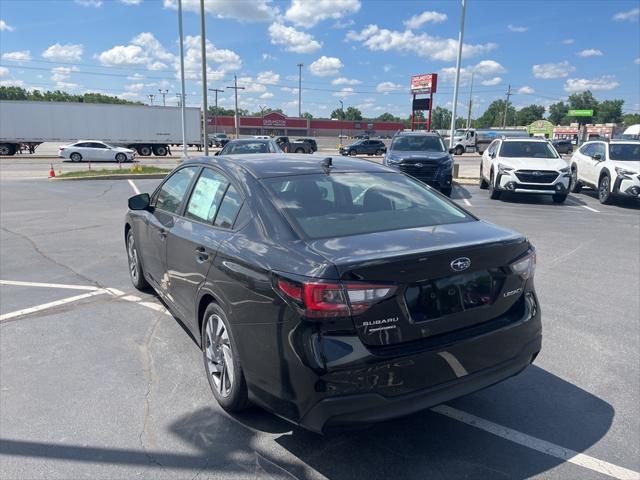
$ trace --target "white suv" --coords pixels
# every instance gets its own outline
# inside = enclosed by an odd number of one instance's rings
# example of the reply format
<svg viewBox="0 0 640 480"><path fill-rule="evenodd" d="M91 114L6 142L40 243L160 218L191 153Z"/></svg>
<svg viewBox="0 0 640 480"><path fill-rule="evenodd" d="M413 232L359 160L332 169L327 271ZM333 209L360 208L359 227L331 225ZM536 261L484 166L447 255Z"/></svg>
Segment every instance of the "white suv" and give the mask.
<svg viewBox="0 0 640 480"><path fill-rule="evenodd" d="M565 201L569 193L570 177L569 167L548 140L537 138L504 138L494 140L483 154L480 167L480 189L489 189L491 199L498 199L502 192L545 194L552 195L553 201L560 204Z"/></svg>
<svg viewBox="0 0 640 480"><path fill-rule="evenodd" d="M570 162L572 179L571 186L571 191L577 193L585 186L597 189L600 202L604 204L610 204L615 196L640 197L640 141L626 140L617 141L613 140L609 142L601 141L592 141L584 143L573 155Z"/></svg>

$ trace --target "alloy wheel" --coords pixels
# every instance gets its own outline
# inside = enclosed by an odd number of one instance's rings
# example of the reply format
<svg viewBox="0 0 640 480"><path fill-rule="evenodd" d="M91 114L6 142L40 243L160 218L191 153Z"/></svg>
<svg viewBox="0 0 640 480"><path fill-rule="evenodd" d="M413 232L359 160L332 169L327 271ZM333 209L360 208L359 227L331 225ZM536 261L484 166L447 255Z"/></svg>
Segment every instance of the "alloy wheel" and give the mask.
<svg viewBox="0 0 640 480"><path fill-rule="evenodd" d="M610 181L608 176L604 176L600 182L599 189L599 199L603 204L608 199L609 193Z"/></svg>
<svg viewBox="0 0 640 480"><path fill-rule="evenodd" d="M219 394L224 397L228 397L234 385L235 375L235 371L233 357L228 332L224 323L218 315L213 314L208 318L205 333L205 347L207 362L207 370L213 381L214 386Z"/></svg>
<svg viewBox="0 0 640 480"><path fill-rule="evenodd" d="M129 261L130 273L133 281L137 283L138 277L138 263L137 248L136 250L133 234L129 234L127 245L127 249Z"/></svg>

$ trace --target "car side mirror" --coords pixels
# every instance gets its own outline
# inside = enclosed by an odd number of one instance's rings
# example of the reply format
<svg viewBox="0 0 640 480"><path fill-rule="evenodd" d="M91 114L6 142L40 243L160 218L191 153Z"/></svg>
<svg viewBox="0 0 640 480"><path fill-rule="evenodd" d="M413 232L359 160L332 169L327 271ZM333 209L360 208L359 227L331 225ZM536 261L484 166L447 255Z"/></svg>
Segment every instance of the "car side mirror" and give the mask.
<svg viewBox="0 0 640 480"><path fill-rule="evenodd" d="M221 152L222 151L216 151L214 154L214 156L219 156Z"/></svg>
<svg viewBox="0 0 640 480"><path fill-rule="evenodd" d="M130 210L147 210L150 205L150 195L147 193L142 193L137 195L133 196L128 199L128 206Z"/></svg>
<svg viewBox="0 0 640 480"><path fill-rule="evenodd" d="M489 157L493 159L496 157L495 151L494 153L489 153Z"/></svg>
<svg viewBox="0 0 640 480"><path fill-rule="evenodd" d="M594 154L592 158L597 161L602 161L602 155L598 153L597 153L595 154Z"/></svg>
<svg viewBox="0 0 640 480"><path fill-rule="evenodd" d="M449 148L448 151L449 154L454 154L455 152L455 148Z"/></svg>

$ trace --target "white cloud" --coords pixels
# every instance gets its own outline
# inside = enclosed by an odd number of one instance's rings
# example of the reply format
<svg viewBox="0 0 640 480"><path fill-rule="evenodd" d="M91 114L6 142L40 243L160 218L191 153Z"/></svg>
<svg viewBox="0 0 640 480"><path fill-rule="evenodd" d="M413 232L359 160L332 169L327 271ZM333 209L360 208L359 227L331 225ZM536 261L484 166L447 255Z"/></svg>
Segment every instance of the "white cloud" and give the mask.
<svg viewBox="0 0 640 480"><path fill-rule="evenodd" d="M142 3L142 0L120 0L121 3L128 5L138 5Z"/></svg>
<svg viewBox="0 0 640 480"><path fill-rule="evenodd" d="M52 75L51 80L58 82L64 81L69 79L71 73L79 71L79 68L74 66L70 67L59 66L61 67L56 67L51 70Z"/></svg>
<svg viewBox="0 0 640 480"><path fill-rule="evenodd" d="M278 59L274 56L267 53L263 53L262 56L262 60L264 61L271 60L275 60Z"/></svg>
<svg viewBox="0 0 640 480"><path fill-rule="evenodd" d="M457 55L458 39L433 37L425 33L415 34L412 30L398 31L393 31L386 29L382 29L376 25L369 25L359 32L349 31L346 37L347 40L359 41L364 46L373 51L388 51L392 50L403 52L412 53L420 57L443 61L454 61ZM495 43L473 44L463 44L463 57L467 58L488 52L498 47Z"/></svg>
<svg viewBox="0 0 640 480"><path fill-rule="evenodd" d="M273 85L277 84L280 80L280 75L271 71L258 72L257 81L262 84Z"/></svg>
<svg viewBox="0 0 640 480"><path fill-rule="evenodd" d="M460 84L463 85L469 84L471 79L472 73L481 78L488 77L493 77L494 81L498 74L506 73L506 69L499 63L493 60L482 60L475 65L471 65L460 69ZM454 81L456 72L455 67L446 67L441 70L441 80L450 82Z"/></svg>
<svg viewBox="0 0 640 480"><path fill-rule="evenodd" d="M305 28L309 28L326 19L333 19L337 20L359 11L361 7L360 0L292 0L290 7L285 11L285 18L298 26Z"/></svg>
<svg viewBox="0 0 640 480"><path fill-rule="evenodd" d="M206 12L219 18L229 18L244 22L270 21L279 13L279 9L273 5L272 0L245 0L239 1L235 0L231 1L227 0L205 0L205 10ZM183 11L200 12L200 0L182 0ZM164 0L163 4L165 8L177 9L177 0Z"/></svg>
<svg viewBox="0 0 640 480"><path fill-rule="evenodd" d="M406 87L402 85L387 81L388 82L383 82L378 84L376 87L376 91L382 93L387 93L401 90L406 89Z"/></svg>
<svg viewBox="0 0 640 480"><path fill-rule="evenodd" d="M7 76L9 72L9 69L5 67L1 66L0 67L0 77Z"/></svg>
<svg viewBox="0 0 640 480"><path fill-rule="evenodd" d="M87 7L93 7L97 8L101 7L103 3L102 0L75 0L75 3L82 6Z"/></svg>
<svg viewBox="0 0 640 480"><path fill-rule="evenodd" d="M135 74L126 77L128 81L129 80L141 80L145 79L145 76L139 73L133 73Z"/></svg>
<svg viewBox="0 0 640 480"><path fill-rule="evenodd" d="M117 45L106 51L100 53L97 57L101 64L107 66L131 66L149 64L149 59L145 54L144 50L140 46L134 45L126 45L128 46Z"/></svg>
<svg viewBox="0 0 640 480"><path fill-rule="evenodd" d="M243 77L238 77L238 86L244 87L243 93L261 93L267 90L265 86L257 82L255 78L248 76Z"/></svg>
<svg viewBox="0 0 640 480"><path fill-rule="evenodd" d="M362 82L356 79L349 79L344 77L340 77L333 80L331 81L332 85L357 85L362 83Z"/></svg>
<svg viewBox="0 0 640 480"><path fill-rule="evenodd" d="M577 53L578 56L583 57L603 56L603 52L601 50L597 49L586 49Z"/></svg>
<svg viewBox="0 0 640 480"><path fill-rule="evenodd" d="M15 30L15 28L7 24L4 20L0 19L0 32L5 32L3 31L11 32Z"/></svg>
<svg viewBox="0 0 640 480"><path fill-rule="evenodd" d="M242 60L238 54L228 49L218 49L208 39L206 43L207 67L207 80L210 81L222 80L227 72L239 70L242 64ZM185 78L191 80L201 80L201 71L202 67L201 56L200 36L187 36L185 39ZM174 57L174 66L176 70L176 78L179 78L179 58Z"/></svg>
<svg viewBox="0 0 640 480"><path fill-rule="evenodd" d="M83 51L83 45L79 44L64 44L56 43L47 48L42 54L42 57L48 60L63 62L72 62L81 60Z"/></svg>
<svg viewBox="0 0 640 480"><path fill-rule="evenodd" d="M521 33L527 32L529 29L529 27L523 26L518 26L510 24L506 27L512 32Z"/></svg>
<svg viewBox="0 0 640 480"><path fill-rule="evenodd" d="M561 43L565 45L570 45L575 43L575 40L570 38L568 39L563 39Z"/></svg>
<svg viewBox="0 0 640 480"><path fill-rule="evenodd" d="M553 79L566 77L576 69L567 61L562 62L556 63L539 64L533 65L532 70L534 77L542 79Z"/></svg>
<svg viewBox="0 0 640 480"><path fill-rule="evenodd" d="M350 87L344 87L338 92L331 94L335 97L346 97L350 96L355 95L354 89Z"/></svg>
<svg viewBox="0 0 640 480"><path fill-rule="evenodd" d="M271 24L268 29L272 45L280 45L284 46L285 50L297 53L311 53L316 51L322 47L322 43L315 40L313 36L304 32L299 31L292 27L288 27L276 22Z"/></svg>
<svg viewBox="0 0 640 480"><path fill-rule="evenodd" d="M266 99L273 98L274 94L270 92L265 92L259 96L261 97L259 98Z"/></svg>
<svg viewBox="0 0 640 480"><path fill-rule="evenodd" d="M19 87L25 87L25 82L22 80L10 79L6 79L8 80L4 80L0 81L0 87L8 87L12 86Z"/></svg>
<svg viewBox="0 0 640 480"><path fill-rule="evenodd" d="M604 75L599 78L593 79L580 79L572 78L565 80L564 89L566 92L573 93L587 90L596 91L604 91L616 89L620 84L616 80L615 76L611 75Z"/></svg>
<svg viewBox="0 0 640 480"><path fill-rule="evenodd" d="M494 86L498 85L502 82L503 78L499 76L495 76L495 77L481 81L481 84L485 86Z"/></svg>
<svg viewBox="0 0 640 480"><path fill-rule="evenodd" d="M384 72L386 73L393 69L394 67L393 65L389 64L385 64L383 67Z"/></svg>
<svg viewBox="0 0 640 480"><path fill-rule="evenodd" d="M337 29L342 29L346 28L355 24L355 21L352 19L349 19L345 20L337 20L332 26L332 28Z"/></svg>
<svg viewBox="0 0 640 480"><path fill-rule="evenodd" d="M640 8L635 8L625 12L618 12L613 16L613 20L618 21L637 21L640 17Z"/></svg>
<svg viewBox="0 0 640 480"><path fill-rule="evenodd" d="M7 52L2 54L2 59L21 62L23 61L27 61L31 60L30 50L25 50L21 51Z"/></svg>
<svg viewBox="0 0 640 480"><path fill-rule="evenodd" d="M520 87L517 91L518 94L531 94L535 93L535 91L532 87L528 86L522 86L524 87Z"/></svg>
<svg viewBox="0 0 640 480"><path fill-rule="evenodd" d="M446 14L434 11L425 11L420 14L414 15L408 20L404 22L405 26L410 29L419 29L423 24L428 23L440 23L446 21L448 17Z"/></svg>
<svg viewBox="0 0 640 480"><path fill-rule="evenodd" d="M313 75L322 77L338 75L339 71L343 66L343 64L339 58L333 57L328 57L323 55L309 66L309 70Z"/></svg>
<svg viewBox="0 0 640 480"><path fill-rule="evenodd" d="M137 83L125 85L125 89L130 92L139 92L145 89L146 87L145 83L140 82L138 83Z"/></svg>
<svg viewBox="0 0 640 480"><path fill-rule="evenodd" d="M634 62L635 64L639 64L640 66L640 57L639 57L635 59Z"/></svg>
<svg viewBox="0 0 640 480"><path fill-rule="evenodd" d="M68 91L72 90L76 90L82 87L81 86L80 84L61 81L60 81L55 83L55 88L58 90Z"/></svg>

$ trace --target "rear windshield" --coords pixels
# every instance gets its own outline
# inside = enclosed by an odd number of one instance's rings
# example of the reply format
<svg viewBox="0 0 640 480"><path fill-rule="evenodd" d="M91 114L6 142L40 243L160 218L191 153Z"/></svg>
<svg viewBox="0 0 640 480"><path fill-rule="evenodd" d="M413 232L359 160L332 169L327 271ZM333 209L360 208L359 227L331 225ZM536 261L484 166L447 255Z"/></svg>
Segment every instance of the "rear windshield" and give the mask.
<svg viewBox="0 0 640 480"><path fill-rule="evenodd" d="M500 157L520 157L541 158L556 159L558 157L553 147L546 142L521 142L517 141L511 142L502 142L500 153Z"/></svg>
<svg viewBox="0 0 640 480"><path fill-rule="evenodd" d="M609 156L611 160L626 161L640 161L640 143L625 143L617 144L611 143L609 146Z"/></svg>
<svg viewBox="0 0 640 480"><path fill-rule="evenodd" d="M438 136L398 136L392 142L390 148L393 151L429 151L444 152L445 148L441 138Z"/></svg>
<svg viewBox="0 0 640 480"><path fill-rule="evenodd" d="M345 173L326 175L305 175L267 179L263 182L275 196L277 206L283 211L293 227L305 237L312 239L353 235L392 230L466 222L475 220L449 201L428 189L425 185L402 174L390 173Z"/></svg>

